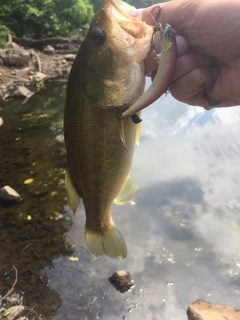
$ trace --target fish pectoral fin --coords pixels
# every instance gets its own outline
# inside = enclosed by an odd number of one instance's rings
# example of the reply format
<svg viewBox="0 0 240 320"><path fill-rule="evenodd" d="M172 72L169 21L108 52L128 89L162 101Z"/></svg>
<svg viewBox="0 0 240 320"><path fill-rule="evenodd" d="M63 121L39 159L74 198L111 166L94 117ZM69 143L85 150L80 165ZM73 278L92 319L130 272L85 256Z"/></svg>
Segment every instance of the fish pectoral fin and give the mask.
<svg viewBox="0 0 240 320"><path fill-rule="evenodd" d="M122 259L126 257L127 253L127 248L124 240L121 234L113 223L110 229L110 230L105 233L97 233L90 230L85 226L85 234L87 245L89 249L94 256L100 256L105 254L111 258L118 259Z"/></svg>
<svg viewBox="0 0 240 320"><path fill-rule="evenodd" d="M139 145L140 137L141 127L141 123L139 123L137 124L136 135L136 145Z"/></svg>
<svg viewBox="0 0 240 320"><path fill-rule="evenodd" d="M134 196L136 191L136 187L130 175L129 176L124 185L120 193L116 199L114 201L115 204L124 204L132 200Z"/></svg>
<svg viewBox="0 0 240 320"><path fill-rule="evenodd" d="M77 192L76 191L71 179L70 174L68 169L66 169L65 176L65 184L67 196L68 204L73 214L75 214L76 211L78 206L81 199Z"/></svg>

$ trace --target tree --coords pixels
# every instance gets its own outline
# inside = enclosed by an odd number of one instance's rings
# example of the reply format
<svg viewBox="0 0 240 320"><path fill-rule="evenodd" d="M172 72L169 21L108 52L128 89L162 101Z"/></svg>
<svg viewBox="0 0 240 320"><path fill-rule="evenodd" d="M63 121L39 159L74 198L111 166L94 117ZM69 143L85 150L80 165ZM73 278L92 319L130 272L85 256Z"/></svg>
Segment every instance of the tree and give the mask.
<svg viewBox="0 0 240 320"><path fill-rule="evenodd" d="M26 34L34 34L34 36L38 38L44 36L54 36L58 35L65 36L71 34L72 32L84 27L91 19L93 15L92 5L86 0L10 0L1 0L0 20L2 24L6 26L18 36L22 36Z"/></svg>

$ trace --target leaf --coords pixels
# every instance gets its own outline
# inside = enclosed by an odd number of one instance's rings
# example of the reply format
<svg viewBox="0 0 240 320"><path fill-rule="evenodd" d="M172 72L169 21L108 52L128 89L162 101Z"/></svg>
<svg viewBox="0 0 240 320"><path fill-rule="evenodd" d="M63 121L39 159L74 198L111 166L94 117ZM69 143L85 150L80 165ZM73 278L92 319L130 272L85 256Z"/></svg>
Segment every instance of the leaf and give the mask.
<svg viewBox="0 0 240 320"><path fill-rule="evenodd" d="M78 261L79 260L78 257L71 256L70 258L69 256L69 260L72 261Z"/></svg>
<svg viewBox="0 0 240 320"><path fill-rule="evenodd" d="M30 178L26 180L25 179L24 184L29 184L33 182L35 180L31 178Z"/></svg>

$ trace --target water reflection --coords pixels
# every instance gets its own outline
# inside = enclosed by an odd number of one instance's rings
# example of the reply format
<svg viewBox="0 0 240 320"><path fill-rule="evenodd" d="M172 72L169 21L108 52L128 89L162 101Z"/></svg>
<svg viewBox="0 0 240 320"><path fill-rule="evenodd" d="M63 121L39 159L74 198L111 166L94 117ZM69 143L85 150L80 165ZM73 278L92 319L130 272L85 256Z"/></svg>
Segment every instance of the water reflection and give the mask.
<svg viewBox="0 0 240 320"><path fill-rule="evenodd" d="M63 212L63 202L65 198L64 181L65 153L62 143L55 140L55 134L62 126L62 108L52 107L56 104L62 106L65 92L61 94L59 89L52 87L47 91L34 96L29 102L22 106L19 100L1 104L1 115L4 119L4 123L0 130L0 160L1 172L0 179L1 187L7 184L11 186L20 193L24 201L17 205L7 205L2 202L0 204L0 223L1 227L0 238L0 254L1 258L0 271L0 291L3 295L11 288L15 276L12 266L16 267L18 271L18 280L15 289L23 298L23 304L34 310L30 316L34 319L38 319L36 313L46 315L49 320L55 314L57 309L62 303L59 293L50 288L48 278L42 271L45 266L52 267L52 260L57 257L71 254L73 250L71 244L67 242L65 236L72 223L71 216ZM29 178L34 179L32 183L24 185L24 181Z"/></svg>
<svg viewBox="0 0 240 320"><path fill-rule="evenodd" d="M119 262L105 257L93 258L86 247L84 236L85 219L83 205L79 206L76 215L72 218L66 203L63 183L65 160L63 144L58 138L61 133L64 86L54 86L44 93L35 96L24 106L13 102L0 108L0 115L4 120L4 125L0 127L0 149L2 174L0 178L1 185L8 184L18 190L25 202L17 206L1 206L1 257L4 257L1 264L0 291L7 290L13 281L12 263L19 268L21 274L16 290L24 292L25 303L48 319L152 319L185 320L187 305L200 297L215 303L228 304L239 308L240 290L240 197L238 188L240 179L239 159L240 155L239 133L240 129L240 108L213 110L206 112L201 109L180 104L169 95L142 113L142 132L140 144L135 153L132 175L139 188L133 203L113 208L114 221L122 233L128 246L128 258ZM114 271L123 269L129 271L136 286L125 295L118 292L108 283L108 278ZM23 186L23 181L30 177L34 178L33 184ZM33 216L31 221L26 221L29 213Z"/></svg>

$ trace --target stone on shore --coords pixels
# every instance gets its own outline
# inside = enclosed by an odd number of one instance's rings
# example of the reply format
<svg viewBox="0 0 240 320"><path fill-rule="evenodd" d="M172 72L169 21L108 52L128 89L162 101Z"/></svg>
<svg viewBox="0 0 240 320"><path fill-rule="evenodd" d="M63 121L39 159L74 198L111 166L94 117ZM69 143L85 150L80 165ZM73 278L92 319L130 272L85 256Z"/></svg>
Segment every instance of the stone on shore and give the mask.
<svg viewBox="0 0 240 320"><path fill-rule="evenodd" d="M43 50L44 53L52 55L55 54L55 50L54 47L50 46L52 45L47 45Z"/></svg>
<svg viewBox="0 0 240 320"><path fill-rule="evenodd" d="M33 79L38 82L40 81L44 81L47 77L47 75L41 72L37 72L34 76L33 74Z"/></svg>
<svg viewBox="0 0 240 320"><path fill-rule="evenodd" d="M0 50L0 60L2 60L3 65L9 67L23 67L28 65L30 58L30 54L25 50L21 47L16 44L17 43L12 43L8 48Z"/></svg>
<svg viewBox="0 0 240 320"><path fill-rule="evenodd" d="M223 306L209 303L209 302L202 300L198 300L191 304L188 308L187 312L188 318L188 320L240 320L240 310L232 308L233 307L227 306Z"/></svg>
<svg viewBox="0 0 240 320"><path fill-rule="evenodd" d="M75 54L66 54L65 56L64 54L64 59L67 61L74 61L74 60L76 56Z"/></svg>
<svg viewBox="0 0 240 320"><path fill-rule="evenodd" d="M7 185L0 189L0 199L5 201L8 202L17 203L21 201L22 201L22 199L20 195L12 188L9 186Z"/></svg>

